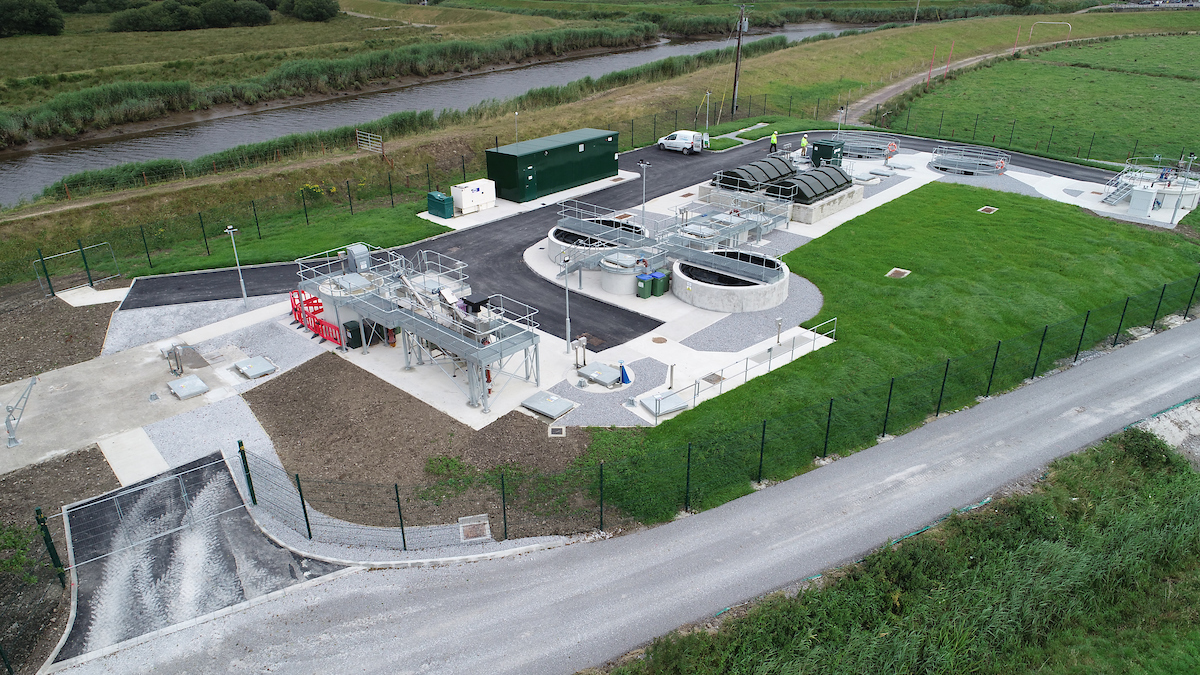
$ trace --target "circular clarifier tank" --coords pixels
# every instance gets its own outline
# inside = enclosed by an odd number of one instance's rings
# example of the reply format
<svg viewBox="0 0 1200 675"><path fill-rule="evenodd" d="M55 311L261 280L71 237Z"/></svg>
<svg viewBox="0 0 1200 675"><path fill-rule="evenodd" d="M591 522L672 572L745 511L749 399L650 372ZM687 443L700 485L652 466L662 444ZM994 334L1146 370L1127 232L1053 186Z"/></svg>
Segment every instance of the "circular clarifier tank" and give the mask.
<svg viewBox="0 0 1200 675"><path fill-rule="evenodd" d="M759 274L744 273L740 274L728 269L714 269L697 262L676 261L673 268L672 292L679 299L698 308L730 313L751 312L773 308L783 303L787 298L790 272L785 263L775 258L745 251L731 250L715 250L712 254L738 261L738 266L745 272L755 272L755 266L765 268L766 276L777 280L769 282L760 281L753 278Z"/></svg>
<svg viewBox="0 0 1200 675"><path fill-rule="evenodd" d="M584 255L589 255L605 249L615 249L621 245L617 232L611 237L585 235L557 226L548 232L546 251L549 258L556 263L559 263L564 252L573 258ZM603 218L590 220L604 225L617 231L635 235L645 236L645 229L639 225L614 219Z"/></svg>

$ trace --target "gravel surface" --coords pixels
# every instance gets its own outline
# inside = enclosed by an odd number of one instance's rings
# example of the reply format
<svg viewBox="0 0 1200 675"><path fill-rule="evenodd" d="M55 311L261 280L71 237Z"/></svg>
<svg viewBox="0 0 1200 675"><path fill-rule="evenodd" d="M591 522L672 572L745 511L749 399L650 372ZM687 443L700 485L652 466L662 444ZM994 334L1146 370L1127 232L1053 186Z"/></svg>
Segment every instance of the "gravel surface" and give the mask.
<svg viewBox="0 0 1200 675"><path fill-rule="evenodd" d="M796 234L783 230L777 229L766 235L765 243L762 248L770 252L770 255L781 256L813 240L811 238ZM742 247L746 250L753 251L757 251L759 247Z"/></svg>
<svg viewBox="0 0 1200 675"><path fill-rule="evenodd" d="M650 426L647 422L632 412L623 404L631 397L635 398L664 383L668 374L668 365L651 358L645 358L625 365L631 375L632 383L610 391L593 383L582 390L574 385L578 378L572 378L558 384L547 391L582 405L557 420L554 425L573 427ZM580 433L574 427L568 430L569 435Z"/></svg>
<svg viewBox="0 0 1200 675"><path fill-rule="evenodd" d="M783 304L770 310L732 314L684 339L681 344L700 351L725 352L736 352L775 336L777 331L776 318L783 318L783 329L789 329L817 315L823 303L823 296L815 285L793 272L790 277L788 298Z"/></svg>
<svg viewBox="0 0 1200 675"><path fill-rule="evenodd" d="M962 184L994 190L1019 194L1043 199L1047 198L1031 186L1007 175L991 176L977 175L971 176L952 174L945 174L938 180L942 182ZM1041 174L1037 171L1022 169L1024 173Z"/></svg>
<svg viewBox="0 0 1200 675"><path fill-rule="evenodd" d="M200 354L207 354L229 346L236 347L248 357L265 356L278 367L276 373L251 381L242 382L235 386L235 390L243 392L260 385L326 352L317 339L311 339L312 333L302 327L297 328L281 324L281 319L263 322L219 336L211 340L195 345Z"/></svg>
<svg viewBox="0 0 1200 675"><path fill-rule="evenodd" d="M242 440L248 450L262 453L267 448L272 448L270 439L244 400L239 396L232 396L212 404L192 410L143 427L145 431L168 465L173 468L204 457L216 451L237 450L237 440Z"/></svg>
<svg viewBox="0 0 1200 675"><path fill-rule="evenodd" d="M107 337L104 342L103 354L115 353L133 347L168 338L253 310L286 300L287 294L249 297L248 310L241 299L231 300L220 300L153 307L119 310L113 314Z"/></svg>
<svg viewBox="0 0 1200 675"><path fill-rule="evenodd" d="M899 174L889 177L882 177L878 183L873 185L865 185L864 190L863 199L869 199L874 196L909 179L911 177Z"/></svg>

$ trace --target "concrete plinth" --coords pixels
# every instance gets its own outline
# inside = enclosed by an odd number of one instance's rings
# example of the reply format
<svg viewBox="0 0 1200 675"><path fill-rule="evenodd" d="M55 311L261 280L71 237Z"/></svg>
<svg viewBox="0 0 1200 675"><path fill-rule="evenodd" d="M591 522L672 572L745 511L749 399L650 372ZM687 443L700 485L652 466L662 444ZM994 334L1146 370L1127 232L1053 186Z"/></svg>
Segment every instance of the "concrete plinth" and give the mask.
<svg viewBox="0 0 1200 675"><path fill-rule="evenodd" d="M806 224L813 224L825 218L862 201L865 188L861 185L855 185L848 189L809 205L793 204L791 210L790 220Z"/></svg>
<svg viewBox="0 0 1200 675"><path fill-rule="evenodd" d="M784 264L784 274L780 280L771 284L756 284L752 286L723 286L698 281L689 277L683 273L680 262L676 262L673 267L671 291L677 298L688 304L703 309L720 312L733 313L758 311L772 308L781 304L787 299L790 273Z"/></svg>

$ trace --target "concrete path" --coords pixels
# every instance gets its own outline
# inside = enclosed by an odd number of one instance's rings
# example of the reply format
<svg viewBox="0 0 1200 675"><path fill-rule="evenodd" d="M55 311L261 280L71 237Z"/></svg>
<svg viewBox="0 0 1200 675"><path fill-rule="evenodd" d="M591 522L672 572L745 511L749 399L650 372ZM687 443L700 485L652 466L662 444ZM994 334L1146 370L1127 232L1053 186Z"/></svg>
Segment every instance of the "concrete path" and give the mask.
<svg viewBox="0 0 1200 675"><path fill-rule="evenodd" d="M71 673L202 672L221 670L316 672L567 673L610 660L681 624L710 616L729 606L854 559L889 540L930 523L953 508L976 502L1009 482L1162 409L1200 393L1200 322L1193 322L1120 349L807 474L704 513L640 533L591 544L578 544L499 561L434 568L372 571L347 576L265 604L178 631L73 668Z"/></svg>

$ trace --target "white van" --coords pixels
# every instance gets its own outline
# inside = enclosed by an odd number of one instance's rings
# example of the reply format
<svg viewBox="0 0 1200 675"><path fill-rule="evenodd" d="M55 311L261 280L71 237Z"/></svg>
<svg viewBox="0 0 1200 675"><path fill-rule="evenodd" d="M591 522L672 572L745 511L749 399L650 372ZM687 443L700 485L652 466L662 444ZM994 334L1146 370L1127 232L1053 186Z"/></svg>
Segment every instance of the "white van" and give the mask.
<svg viewBox="0 0 1200 675"><path fill-rule="evenodd" d="M657 145L660 150L671 150L680 151L684 154L699 153L709 146L709 135L694 131L680 130L659 139Z"/></svg>

